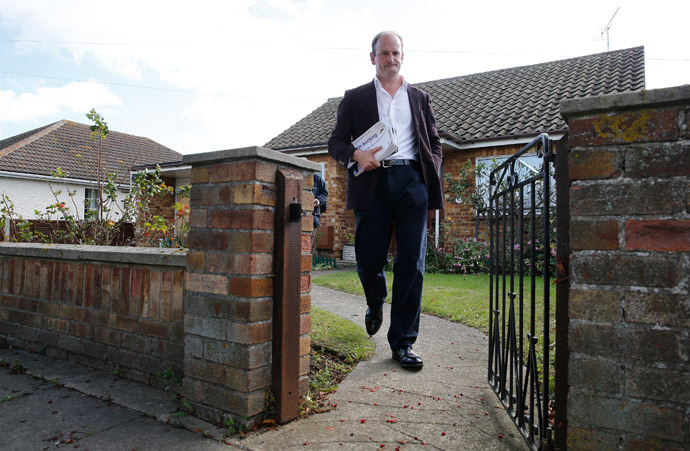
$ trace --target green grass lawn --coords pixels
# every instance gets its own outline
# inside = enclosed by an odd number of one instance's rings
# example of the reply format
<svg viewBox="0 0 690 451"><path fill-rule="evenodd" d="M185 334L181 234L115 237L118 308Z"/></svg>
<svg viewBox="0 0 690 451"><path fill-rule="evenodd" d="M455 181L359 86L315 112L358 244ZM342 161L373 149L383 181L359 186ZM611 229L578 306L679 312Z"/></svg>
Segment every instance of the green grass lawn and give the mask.
<svg viewBox="0 0 690 451"><path fill-rule="evenodd" d="M426 274L422 299L422 312L465 324L488 333L489 315L489 289L490 281L488 275ZM316 273L312 283L325 287L358 295L364 295L356 270L317 275ZM539 324L543 323L543 278L537 278L535 293L537 302L536 319ZM525 300L529 301L530 292L529 279L525 277L523 295ZM551 311L555 313L555 286L551 284ZM386 274L389 293L388 302L391 294L393 275L388 271ZM529 319L529 302L526 302L525 319ZM514 280L515 290L518 291L518 280ZM506 284L509 289L509 280Z"/></svg>
<svg viewBox="0 0 690 451"><path fill-rule="evenodd" d="M341 318L336 315L321 309L313 307L311 312L312 318L312 329L311 334L312 346L318 349L322 349L344 360L356 362L370 358L375 353L375 347L373 341L369 339L364 329L360 326L349 320Z"/></svg>

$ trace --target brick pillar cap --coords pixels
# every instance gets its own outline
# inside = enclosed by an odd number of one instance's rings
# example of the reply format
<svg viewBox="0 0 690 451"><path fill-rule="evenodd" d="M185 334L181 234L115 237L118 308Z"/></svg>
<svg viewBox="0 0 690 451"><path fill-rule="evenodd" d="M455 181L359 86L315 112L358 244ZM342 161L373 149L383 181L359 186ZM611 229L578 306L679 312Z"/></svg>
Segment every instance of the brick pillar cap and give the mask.
<svg viewBox="0 0 690 451"><path fill-rule="evenodd" d="M321 171L321 165L310 161L306 159L268 149L258 146L247 147L186 155L183 158L183 163L186 164L196 165L243 160L257 159L269 162L292 166L298 169L303 169L317 171Z"/></svg>
<svg viewBox="0 0 690 451"><path fill-rule="evenodd" d="M649 109L690 103L690 84L681 86L650 90L643 90L632 92L564 100L560 101L560 113L566 120L571 117L623 110L644 108Z"/></svg>

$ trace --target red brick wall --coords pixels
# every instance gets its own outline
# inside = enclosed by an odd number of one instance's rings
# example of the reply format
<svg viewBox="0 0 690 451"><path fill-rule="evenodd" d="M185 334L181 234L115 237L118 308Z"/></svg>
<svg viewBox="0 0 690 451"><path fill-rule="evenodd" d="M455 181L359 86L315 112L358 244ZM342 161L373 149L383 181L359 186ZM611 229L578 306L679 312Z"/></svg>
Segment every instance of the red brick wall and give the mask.
<svg viewBox="0 0 690 451"><path fill-rule="evenodd" d="M161 255L160 264L155 266L107 261L84 250L80 258L61 258L62 244L50 246L12 243L0 245L0 341L92 367L111 371L119 367L121 376L153 385L163 383L155 376L158 372L170 369L181 379L184 348L182 319L183 311L184 267L166 266ZM41 258L19 256L14 252L18 247L40 249ZM135 255L134 247L124 257Z"/></svg>
<svg viewBox="0 0 690 451"><path fill-rule="evenodd" d="M569 340L568 447L574 449L687 449L690 443L690 289L688 285L690 270L690 150L688 114L690 110L690 87L667 89L565 102L561 106L569 125L570 233L570 259Z"/></svg>

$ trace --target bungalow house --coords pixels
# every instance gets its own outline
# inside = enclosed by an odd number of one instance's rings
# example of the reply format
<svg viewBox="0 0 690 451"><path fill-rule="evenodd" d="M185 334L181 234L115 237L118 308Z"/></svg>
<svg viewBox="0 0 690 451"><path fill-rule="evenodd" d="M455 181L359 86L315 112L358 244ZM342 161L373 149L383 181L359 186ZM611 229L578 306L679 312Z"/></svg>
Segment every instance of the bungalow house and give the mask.
<svg viewBox="0 0 690 451"><path fill-rule="evenodd" d="M463 164L469 159L474 167L480 162L493 159L507 158L539 134L546 131L553 140L561 139L568 129L559 111L560 100L641 90L645 88L644 47L627 49L556 61L425 82L415 84L430 94L444 153L444 165L442 172L457 176ZM329 193L328 211L322 217L324 236L332 239L320 241L319 247L334 256L339 255L347 233L354 232L354 213L345 209L346 170L328 156L327 142L335 123L340 97L330 99L311 113L264 145L268 148L302 157L322 164L324 177ZM447 192L445 210L430 218L430 228L444 219L451 219L456 237L472 237L476 232L475 212L469 205L454 203Z"/></svg>
<svg viewBox="0 0 690 451"><path fill-rule="evenodd" d="M50 189L61 190L60 201L65 203L75 215L83 218L85 209L92 208L98 196L97 179L98 143L89 138L91 132L88 125L62 120L0 141L0 196L7 196L14 205L14 218L36 219L35 210L43 211L48 205L58 202ZM182 155L175 151L144 137L139 137L111 130L102 143L102 180L106 180L106 174L115 174L115 182L118 188L118 199L123 200L130 188L131 173L134 167L158 163L167 167L163 162L176 162L181 165ZM172 206L176 200L165 199L166 209L160 212L172 218L173 213ZM175 186L175 174L167 174L163 168L163 175L168 175L165 182ZM56 178L51 175L59 168L63 174L64 178ZM68 196L67 191L74 192L74 196ZM84 203L85 199L92 199L91 203Z"/></svg>

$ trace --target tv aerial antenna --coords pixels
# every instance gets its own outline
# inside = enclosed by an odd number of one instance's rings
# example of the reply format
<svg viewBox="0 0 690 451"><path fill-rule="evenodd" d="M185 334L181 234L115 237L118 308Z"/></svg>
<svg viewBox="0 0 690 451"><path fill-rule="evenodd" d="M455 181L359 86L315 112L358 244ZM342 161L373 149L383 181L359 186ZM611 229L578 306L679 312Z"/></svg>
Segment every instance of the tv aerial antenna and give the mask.
<svg viewBox="0 0 690 451"><path fill-rule="evenodd" d="M620 9L618 6L616 10L609 21L607 25L601 32L601 37L602 41L604 38L604 34L606 34L607 47L607 51L609 51L609 31L612 25L612 23L616 15Z"/></svg>

